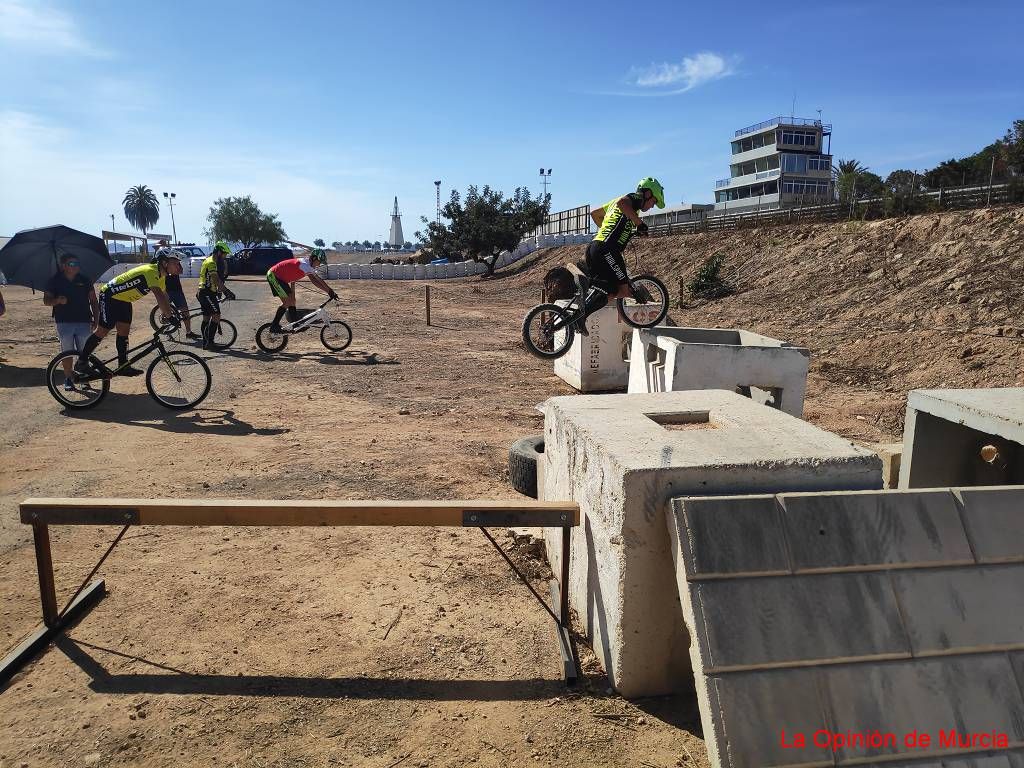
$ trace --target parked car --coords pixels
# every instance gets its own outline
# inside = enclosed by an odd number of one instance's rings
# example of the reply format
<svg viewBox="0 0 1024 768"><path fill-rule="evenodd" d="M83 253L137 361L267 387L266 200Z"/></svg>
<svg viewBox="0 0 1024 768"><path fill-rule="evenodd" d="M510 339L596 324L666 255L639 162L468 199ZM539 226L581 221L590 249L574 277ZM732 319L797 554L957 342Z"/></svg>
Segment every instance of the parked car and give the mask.
<svg viewBox="0 0 1024 768"><path fill-rule="evenodd" d="M248 274L253 275L264 275L270 267L283 260L293 258L291 249L283 247L260 246L241 250L227 257L229 275L236 275Z"/></svg>

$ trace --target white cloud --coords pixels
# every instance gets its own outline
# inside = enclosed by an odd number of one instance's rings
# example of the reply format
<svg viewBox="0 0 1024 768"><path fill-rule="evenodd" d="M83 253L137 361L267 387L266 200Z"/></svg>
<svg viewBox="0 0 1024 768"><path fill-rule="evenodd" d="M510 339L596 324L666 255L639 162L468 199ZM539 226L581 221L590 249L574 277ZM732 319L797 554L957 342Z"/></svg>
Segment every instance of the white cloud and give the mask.
<svg viewBox="0 0 1024 768"><path fill-rule="evenodd" d="M700 52L692 56L688 56L678 63L669 62L652 64L645 68L632 70L628 79L631 84L658 94L677 94L686 92L706 83L726 77L735 72L735 65L719 54L708 52Z"/></svg>
<svg viewBox="0 0 1024 768"><path fill-rule="evenodd" d="M71 15L33 0L0 0L0 41L23 47L30 47L36 53L51 53L74 54L100 58L109 56L109 52L90 43L82 35Z"/></svg>

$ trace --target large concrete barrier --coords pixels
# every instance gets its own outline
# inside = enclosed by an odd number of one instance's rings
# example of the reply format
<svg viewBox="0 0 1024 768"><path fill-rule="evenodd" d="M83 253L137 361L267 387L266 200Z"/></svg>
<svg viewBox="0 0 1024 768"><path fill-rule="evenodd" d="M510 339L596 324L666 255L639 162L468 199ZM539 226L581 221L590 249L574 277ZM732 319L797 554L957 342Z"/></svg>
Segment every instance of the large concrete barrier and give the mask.
<svg viewBox="0 0 1024 768"><path fill-rule="evenodd" d="M731 391L704 390L650 394L590 395L551 398L545 402L545 451L543 455L543 498L579 502L584 519L582 534L573 538L570 598L614 687L628 698L664 694L690 686L689 640L683 622L664 517L670 499L684 495L724 494L881 488L881 463L874 452ZM558 540L546 538L548 560L557 568L561 558Z"/></svg>
<svg viewBox="0 0 1024 768"><path fill-rule="evenodd" d="M1024 388L994 388L990 389L949 389L915 390L909 393L905 420L903 453L899 481L899 488L941 487L955 485L979 485L1024 484Z"/></svg>
<svg viewBox="0 0 1024 768"><path fill-rule="evenodd" d="M730 389L798 417L802 418L810 351L782 341L739 329L660 327L638 330L633 334L630 355L628 390L631 394L701 389Z"/></svg>
<svg viewBox="0 0 1024 768"><path fill-rule="evenodd" d="M1024 530L1020 523L1024 488L828 493L677 499L668 520L678 590L682 600L705 740L712 767L874 765L927 768L1008 768L1024 765Z"/></svg>

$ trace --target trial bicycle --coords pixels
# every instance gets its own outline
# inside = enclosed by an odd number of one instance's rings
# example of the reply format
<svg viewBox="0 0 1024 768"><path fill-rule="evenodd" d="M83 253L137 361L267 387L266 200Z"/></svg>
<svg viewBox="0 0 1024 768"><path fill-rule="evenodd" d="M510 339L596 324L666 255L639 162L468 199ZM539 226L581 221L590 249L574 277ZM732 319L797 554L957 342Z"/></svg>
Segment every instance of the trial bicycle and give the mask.
<svg viewBox="0 0 1024 768"><path fill-rule="evenodd" d="M292 323L282 322L280 325L281 333L272 331L272 323L265 323L258 328L256 335L256 343L261 350L268 353L278 352L287 347L289 336L303 332L314 326L320 326L320 340L324 347L332 351L341 351L348 347L352 340L352 330L345 322L331 318L327 308L328 304L337 300L337 296L326 300L315 310L309 312Z"/></svg>
<svg viewBox="0 0 1024 768"><path fill-rule="evenodd" d="M523 320L522 337L527 350L532 354L542 359L552 360L564 356L571 348L576 332L576 323L584 318L584 299L590 286L590 279L585 275L577 277L577 290L574 296L565 304L543 303L532 308ZM643 274L628 279L633 293L633 298L619 298L617 302L619 313L625 323L636 328L650 328L663 321L668 311L669 301L667 288L656 276Z"/></svg>
<svg viewBox="0 0 1024 768"><path fill-rule="evenodd" d="M237 328L233 323L222 316L219 322L213 345L214 350L222 350L230 348L237 339ZM156 305L151 311L149 321L152 328L157 331L162 327L160 306ZM189 308L187 312L189 319L202 318L202 308ZM175 315L182 321L185 313L174 307ZM174 338L175 341L181 342L179 338Z"/></svg>
<svg viewBox="0 0 1024 768"><path fill-rule="evenodd" d="M145 374L145 381L148 392L160 405L173 409L193 408L205 399L211 388L212 376L209 366L201 357L189 351L181 350L167 351L162 338L169 337L177 329L178 321L171 321L155 331L151 339L128 350L129 359L125 366L116 365L117 357L104 361L91 354L88 359L90 371L86 374L74 372L68 377L62 363L69 358L73 367L78 358L78 352L71 350L61 352L49 362L46 372L48 389L53 397L68 409L80 410L94 407L102 401L109 391L111 378L118 375L123 368L131 365L155 351L158 355L150 364ZM70 379L70 388L66 388L66 378Z"/></svg>

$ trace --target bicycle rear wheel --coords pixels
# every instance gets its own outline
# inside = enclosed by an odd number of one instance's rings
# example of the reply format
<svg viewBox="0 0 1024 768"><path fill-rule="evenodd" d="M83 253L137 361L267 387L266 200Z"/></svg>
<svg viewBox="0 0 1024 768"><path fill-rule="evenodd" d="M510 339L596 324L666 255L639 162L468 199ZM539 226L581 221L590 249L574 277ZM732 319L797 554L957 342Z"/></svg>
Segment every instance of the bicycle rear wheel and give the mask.
<svg viewBox="0 0 1024 768"><path fill-rule="evenodd" d="M237 339L237 328L231 321L222 318L219 322L217 331L214 336L213 347L216 350L222 350L230 348Z"/></svg>
<svg viewBox="0 0 1024 768"><path fill-rule="evenodd" d="M321 329L320 334L321 341L324 347L332 351L341 351L348 347L352 340L352 332L349 326L342 321L332 320L328 325L324 325Z"/></svg>
<svg viewBox="0 0 1024 768"><path fill-rule="evenodd" d="M667 289L659 279L652 275L645 274L634 277L630 282L636 298L618 299L618 306L623 319L628 325L638 328L650 328L663 321L668 312L669 304L669 298Z"/></svg>
<svg viewBox="0 0 1024 768"><path fill-rule="evenodd" d="M537 358L553 360L563 356L571 347L575 334L574 326L569 322L574 318L565 309L556 304L539 304L529 311L523 322L522 337L527 350Z"/></svg>
<svg viewBox="0 0 1024 768"><path fill-rule="evenodd" d="M196 406L206 398L212 385L212 374L206 362L196 354L186 351L176 350L159 355L150 365L146 374L146 386L151 396L160 404L173 409L185 409Z"/></svg>
<svg viewBox="0 0 1024 768"><path fill-rule="evenodd" d="M86 380L72 371L68 378L63 366L64 361L69 360L72 366L78 359L78 353L70 350L58 354L48 364L46 372L48 390L59 403L69 409L81 410L96 406L108 394L110 382L108 378L98 378L94 380ZM98 371L102 369L102 363L94 356L89 356L90 365Z"/></svg>
<svg viewBox="0 0 1024 768"><path fill-rule="evenodd" d="M288 335L284 333L274 333L271 329L271 323L265 323L257 329L256 338L257 346L263 351L267 353L272 353L281 351L287 346L288 340Z"/></svg>

